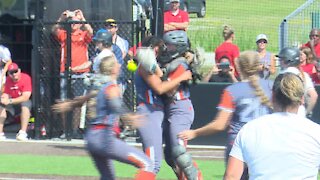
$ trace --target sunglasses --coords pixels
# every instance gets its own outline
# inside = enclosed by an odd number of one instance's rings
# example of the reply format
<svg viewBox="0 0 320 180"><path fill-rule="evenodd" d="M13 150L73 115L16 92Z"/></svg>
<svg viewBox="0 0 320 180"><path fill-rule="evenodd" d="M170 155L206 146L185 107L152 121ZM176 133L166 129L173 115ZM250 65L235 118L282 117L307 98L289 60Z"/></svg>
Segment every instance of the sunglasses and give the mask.
<svg viewBox="0 0 320 180"><path fill-rule="evenodd" d="M267 41L265 40L261 40L257 41L257 43L258 44L262 43L267 44Z"/></svg>
<svg viewBox="0 0 320 180"><path fill-rule="evenodd" d="M18 70L12 70L7 72L10 73L8 74L12 75L18 72Z"/></svg>
<svg viewBox="0 0 320 180"><path fill-rule="evenodd" d="M107 29L111 29L112 28L117 27L117 25L105 25Z"/></svg>
<svg viewBox="0 0 320 180"><path fill-rule="evenodd" d="M319 37L320 35L316 34L310 34L309 37Z"/></svg>

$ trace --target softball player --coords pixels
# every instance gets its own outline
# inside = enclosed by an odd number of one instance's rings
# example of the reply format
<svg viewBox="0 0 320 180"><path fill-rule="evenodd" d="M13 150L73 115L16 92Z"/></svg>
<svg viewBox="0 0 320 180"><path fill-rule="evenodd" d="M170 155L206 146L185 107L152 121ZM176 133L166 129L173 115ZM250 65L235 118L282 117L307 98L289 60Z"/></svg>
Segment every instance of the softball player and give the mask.
<svg viewBox="0 0 320 180"><path fill-rule="evenodd" d="M96 99L96 113L95 117L89 121L90 126L88 129L86 134L87 148L97 167L102 179L115 179L114 168L112 162L113 159L125 163L133 165L139 168L139 171L136 176L136 179L142 180L149 179L155 179L155 175L153 172L153 164L149 158L141 151L128 145L116 137L113 128L118 121L121 114L122 118L130 122L143 117L132 114L128 114L127 110L123 108L121 98L121 93L116 81L120 70L120 66L116 59L112 56L103 58L100 65L100 70L101 74L110 76L110 81L104 84L98 93Z"/></svg>
<svg viewBox="0 0 320 180"><path fill-rule="evenodd" d="M181 82L191 79L191 72L187 71L183 73L179 76L171 81L162 81L158 73L155 73L155 70L159 68L156 62L155 56L159 55L163 51L164 45L162 40L155 37L149 37L142 43L144 47L149 46L154 49L155 53L151 59L146 55L147 51L137 51L137 58L140 63L137 71L135 75L135 83L137 94L137 112L140 114L145 114L147 117L147 121L142 127L138 128L139 133L142 141L144 151L151 159L154 163L155 166L154 173L158 173L160 169L162 157L163 150L162 149L162 124L164 116L164 105L162 100L160 96L161 95L173 89L178 86ZM154 63L148 66L151 68L145 67L147 61Z"/></svg>
<svg viewBox="0 0 320 180"><path fill-rule="evenodd" d="M179 137L185 140L190 140L200 136L216 133L225 130L228 126L227 150L226 148L225 158L226 162L237 134L243 125L252 120L263 115L271 113L271 105L270 101L273 82L269 80L259 79L259 57L257 52L250 51L246 51L241 53L237 61L239 71L240 69L241 82L235 83L229 86L224 90L218 107L219 110L215 118L212 122L203 127L193 130L188 130L179 134ZM244 175L243 178L247 178Z"/></svg>
<svg viewBox="0 0 320 180"><path fill-rule="evenodd" d="M191 155L186 150L187 142L177 137L179 133L185 130L189 130L194 120L194 111L192 103L190 99L190 92L188 83L185 82L180 84L177 88L166 94L164 98L165 108L165 119L163 123L163 132L165 143L165 150L164 148L165 159L168 165L170 165L176 174L179 180L189 179L202 179L201 173L198 169L196 164L192 160ZM193 62L185 58L190 56L189 51L189 46L187 34L183 31L171 31L164 34L163 38L168 48L166 52L166 56L172 58L172 61L165 65L167 74L166 76L168 81L171 81L186 71L190 69L189 63ZM188 52L188 56L184 56L187 54ZM193 57L189 58L193 60Z"/></svg>

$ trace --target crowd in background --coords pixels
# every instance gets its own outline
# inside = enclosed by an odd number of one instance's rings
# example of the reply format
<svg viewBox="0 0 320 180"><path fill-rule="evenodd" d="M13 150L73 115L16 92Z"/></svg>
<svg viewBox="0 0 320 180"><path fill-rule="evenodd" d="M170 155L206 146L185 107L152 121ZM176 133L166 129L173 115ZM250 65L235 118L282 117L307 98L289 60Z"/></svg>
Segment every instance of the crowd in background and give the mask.
<svg viewBox="0 0 320 180"><path fill-rule="evenodd" d="M257 162L253 160L266 155L272 159L281 158L283 151L290 152L290 147L297 147L289 143L278 151L268 150L269 145L280 146L280 142L290 138L285 136L263 145L263 153L253 152L260 139L255 137L263 137L266 143L268 140L269 130L253 131L264 127L273 128L273 124L268 123L265 119L276 120L283 117L283 123L277 123L280 128L274 128L276 133L281 133L284 125L290 124L294 128L285 132L301 138L310 142L306 148L312 149L315 157L312 162L300 164L287 172L292 173L299 168L312 167L298 174L302 177L316 176L315 172L320 162L319 141L317 137L320 127L305 118L310 118L318 97L314 85L320 83L320 29L311 29L309 36L310 40L298 48L288 47L284 48L276 55L266 50L269 40L266 34L257 34L256 41L257 49L241 52L234 42L236 31L229 26L224 26L222 32L224 40L215 50L215 64L202 77L202 82L223 82L232 83L223 90L216 117L209 124L194 130L190 129L194 119L194 111L190 96L189 82L196 74L197 53L193 49L187 36L189 18L187 13L179 8L180 0L170 0L171 9L164 13L164 37L147 36L132 53L128 41L116 34L119 28L116 20L107 18L104 27L95 32L87 21L81 10L65 10L52 28L52 33L60 44L61 49L60 68L60 99L67 103L77 116L73 116L73 138L83 137L80 130L87 129L86 140L88 150L100 174L102 179L116 179L112 160L120 161L139 168L135 179L154 179L160 170L163 157L179 179L202 179L201 171L187 150L188 140L228 129L228 138L225 158L227 169L225 179L258 177L260 170L267 177L289 177L288 173L280 174L275 173L278 169L270 167L264 172L263 166L265 162ZM0 110L0 140L4 140L3 125L9 105L18 105L21 110L21 129L17 135L17 140L28 141L26 126L30 117L31 103L30 98L32 90L30 76L22 73L18 65L11 62L11 58L4 57L5 49L0 52L4 73L9 73L1 99ZM123 105L122 95L126 88L126 79L123 75L128 54L137 59L138 66L135 70L135 86L137 93L137 113L131 111ZM143 146L143 152L130 146L118 138L119 134L119 123L127 124L139 131ZM71 22L71 64L69 69L72 80L72 100L66 98L66 83L67 31L59 22ZM299 153L303 152L303 159L311 158L303 148L300 152L294 152L294 156L285 156L288 162L295 162ZM97 52L93 60L88 59L88 45L93 42ZM82 105L87 102L88 112L82 113ZM276 58L279 58L280 72L276 71ZM64 122L67 118L62 112L61 118ZM60 138L65 138L65 132L62 132ZM308 133L306 128L313 130ZM297 129L303 127L302 132ZM143 119L142 124L137 122ZM276 77L275 81L270 77ZM88 78L89 84L85 83ZM164 142L165 148L161 147Z"/></svg>

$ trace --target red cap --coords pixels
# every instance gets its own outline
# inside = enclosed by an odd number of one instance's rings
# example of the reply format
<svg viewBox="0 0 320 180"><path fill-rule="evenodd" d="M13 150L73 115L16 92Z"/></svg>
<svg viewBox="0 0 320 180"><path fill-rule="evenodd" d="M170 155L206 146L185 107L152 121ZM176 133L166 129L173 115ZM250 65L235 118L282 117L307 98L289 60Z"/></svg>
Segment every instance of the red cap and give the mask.
<svg viewBox="0 0 320 180"><path fill-rule="evenodd" d="M8 71L14 70L18 70L19 68L17 64L15 63L11 63L8 67Z"/></svg>

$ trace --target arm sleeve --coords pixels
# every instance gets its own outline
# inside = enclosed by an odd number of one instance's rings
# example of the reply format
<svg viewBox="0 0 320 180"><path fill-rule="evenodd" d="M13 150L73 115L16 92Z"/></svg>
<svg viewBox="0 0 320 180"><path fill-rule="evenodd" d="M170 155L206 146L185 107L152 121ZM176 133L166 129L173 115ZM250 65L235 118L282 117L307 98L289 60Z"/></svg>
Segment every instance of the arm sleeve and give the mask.
<svg viewBox="0 0 320 180"><path fill-rule="evenodd" d="M231 94L228 90L225 89L222 94L221 97L220 104L219 102L218 109L222 109L228 111L233 112L235 108L235 104L234 104L232 95Z"/></svg>
<svg viewBox="0 0 320 180"><path fill-rule="evenodd" d="M176 78L182 74L186 71L186 69L183 65L179 65L174 71L170 73L168 78L171 79L175 79Z"/></svg>

